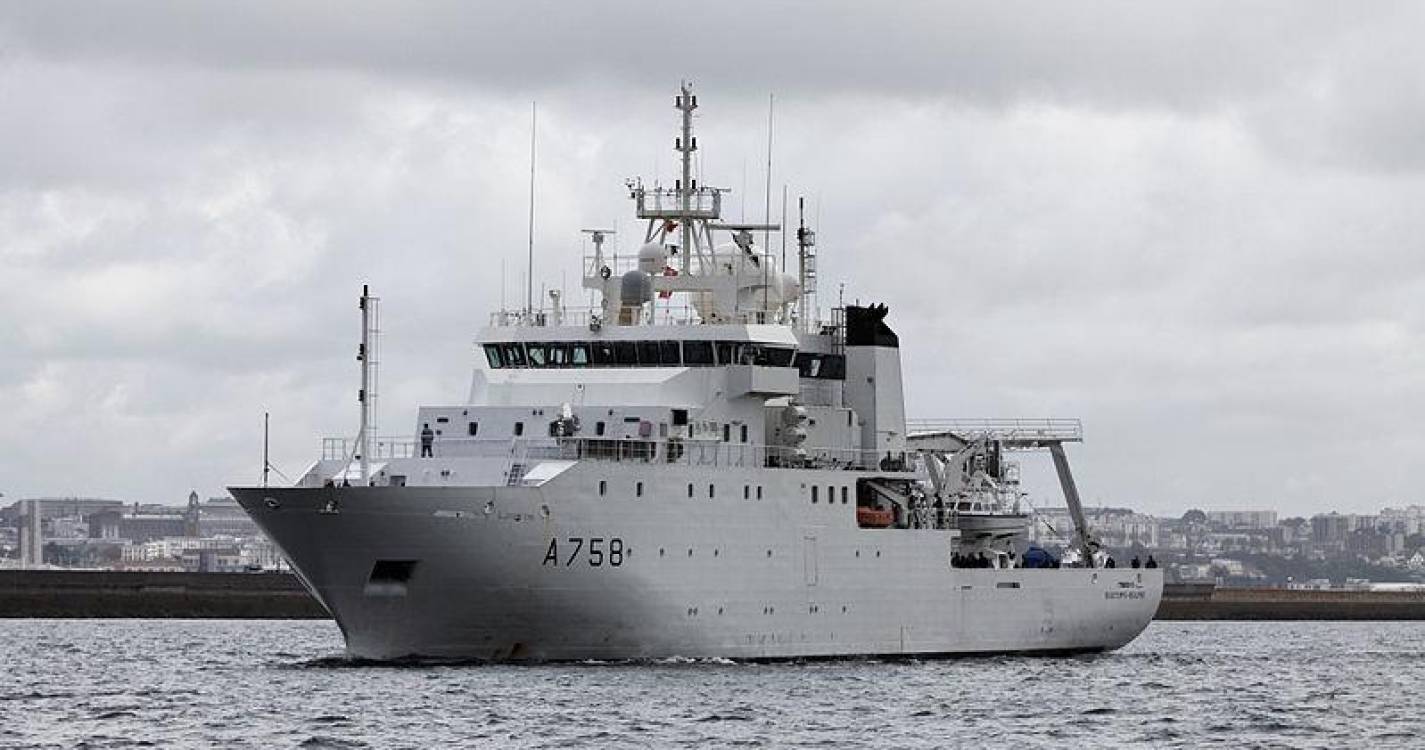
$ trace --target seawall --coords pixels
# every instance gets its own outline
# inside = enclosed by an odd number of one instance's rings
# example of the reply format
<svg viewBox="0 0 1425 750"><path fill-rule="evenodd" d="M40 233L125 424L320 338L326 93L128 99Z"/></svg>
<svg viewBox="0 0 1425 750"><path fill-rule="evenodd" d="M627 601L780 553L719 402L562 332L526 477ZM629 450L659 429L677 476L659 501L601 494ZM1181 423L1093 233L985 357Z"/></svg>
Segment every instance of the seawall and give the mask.
<svg viewBox="0 0 1425 750"><path fill-rule="evenodd" d="M293 575L273 573L200 573L0 570L0 618L168 618L317 619L329 616ZM1213 620L1425 620L1425 592L1383 592L1344 590L1296 590L1261 588L1219 588L1209 584L1168 584L1155 619L1172 621Z"/></svg>
<svg viewBox="0 0 1425 750"><path fill-rule="evenodd" d="M301 619L328 618L327 612L308 593L294 575L282 573L181 573L31 570L0 570L0 617L17 618L172 618Z"/></svg>
<svg viewBox="0 0 1425 750"><path fill-rule="evenodd" d="M1211 584L1169 584L1154 619L1177 621L1204 620L1425 620L1425 592L1409 591L1323 590L1297 590L1270 588L1215 587Z"/></svg>

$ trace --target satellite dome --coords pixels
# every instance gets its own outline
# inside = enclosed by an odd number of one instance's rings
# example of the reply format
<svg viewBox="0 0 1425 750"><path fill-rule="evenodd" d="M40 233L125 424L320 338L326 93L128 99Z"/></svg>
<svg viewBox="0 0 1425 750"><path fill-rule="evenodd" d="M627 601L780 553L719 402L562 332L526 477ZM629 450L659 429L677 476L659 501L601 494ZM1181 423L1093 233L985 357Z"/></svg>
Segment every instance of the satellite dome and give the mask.
<svg viewBox="0 0 1425 750"><path fill-rule="evenodd" d="M667 263L668 255L667 248L658 242L649 242L642 246L638 253L638 267L640 271L650 274L661 272Z"/></svg>
<svg viewBox="0 0 1425 750"><path fill-rule="evenodd" d="M639 270L630 270L621 277L620 288L620 302L622 306L636 306L641 305L652 300L653 294L652 280L649 274Z"/></svg>

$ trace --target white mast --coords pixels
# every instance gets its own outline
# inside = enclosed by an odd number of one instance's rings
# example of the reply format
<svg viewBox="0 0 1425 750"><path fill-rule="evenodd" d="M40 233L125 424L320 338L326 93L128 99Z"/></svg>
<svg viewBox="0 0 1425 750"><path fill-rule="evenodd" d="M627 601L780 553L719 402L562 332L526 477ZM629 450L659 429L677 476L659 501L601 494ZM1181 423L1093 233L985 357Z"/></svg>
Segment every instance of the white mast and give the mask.
<svg viewBox="0 0 1425 750"><path fill-rule="evenodd" d="M360 480L363 486L370 481L370 467L369 452L376 428L375 412L378 380L377 371L378 361L379 315L379 298L369 296L369 285L364 285L359 304L362 320L362 333L357 358L361 365L361 387L359 392L360 414L360 427L356 444L356 456L360 463Z"/></svg>
<svg viewBox="0 0 1425 750"><path fill-rule="evenodd" d="M681 213L680 219L681 229L681 272L687 274L690 269L690 258L692 251L691 200L693 192L692 177L692 153L696 148L696 142L692 135L692 114L697 105L696 98L692 93L690 84L683 82L680 87L680 94L675 103L682 114L681 136L675 145L681 156L681 180L678 185Z"/></svg>

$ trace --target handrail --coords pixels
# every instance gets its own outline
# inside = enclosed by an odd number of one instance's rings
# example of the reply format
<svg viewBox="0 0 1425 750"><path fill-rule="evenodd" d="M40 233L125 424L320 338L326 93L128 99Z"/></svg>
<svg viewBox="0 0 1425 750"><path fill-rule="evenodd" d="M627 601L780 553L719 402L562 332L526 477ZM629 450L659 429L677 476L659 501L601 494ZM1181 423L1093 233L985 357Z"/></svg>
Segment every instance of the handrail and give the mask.
<svg viewBox="0 0 1425 750"><path fill-rule="evenodd" d="M761 467L906 471L905 456L889 457L872 450L841 448L792 447L704 440L647 440L592 437L480 438L440 436L431 442L434 457L498 458L508 460L518 455L522 462L541 460L590 460L742 468ZM373 442L369 460L376 461L419 457L418 440L408 437L378 437ZM323 460L346 460L352 455L353 439L341 437L323 438Z"/></svg>
<svg viewBox="0 0 1425 750"><path fill-rule="evenodd" d="M1080 419L1057 418L1023 419L1019 418L982 418L978 419L919 419L907 420L907 434L911 436L940 433L949 433L962 437L985 437L1004 440L1054 440L1066 442L1083 442L1083 424Z"/></svg>

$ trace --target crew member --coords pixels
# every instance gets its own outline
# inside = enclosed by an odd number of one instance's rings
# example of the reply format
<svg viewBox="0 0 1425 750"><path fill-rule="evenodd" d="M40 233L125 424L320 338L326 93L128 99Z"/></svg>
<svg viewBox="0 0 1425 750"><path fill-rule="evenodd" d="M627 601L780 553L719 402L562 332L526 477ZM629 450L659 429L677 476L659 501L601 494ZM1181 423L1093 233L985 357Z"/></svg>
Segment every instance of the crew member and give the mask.
<svg viewBox="0 0 1425 750"><path fill-rule="evenodd" d="M421 450L420 457L433 457L433 449L434 433L427 422L420 433Z"/></svg>

